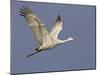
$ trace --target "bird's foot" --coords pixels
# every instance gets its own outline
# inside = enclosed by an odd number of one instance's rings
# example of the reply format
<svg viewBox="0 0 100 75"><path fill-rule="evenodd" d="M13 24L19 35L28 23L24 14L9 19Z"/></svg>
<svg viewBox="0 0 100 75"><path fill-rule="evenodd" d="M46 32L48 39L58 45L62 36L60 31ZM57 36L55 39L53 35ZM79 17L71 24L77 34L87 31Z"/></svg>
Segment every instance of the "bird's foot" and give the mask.
<svg viewBox="0 0 100 75"><path fill-rule="evenodd" d="M39 48L34 49L38 52L42 51L40 50L39 49Z"/></svg>

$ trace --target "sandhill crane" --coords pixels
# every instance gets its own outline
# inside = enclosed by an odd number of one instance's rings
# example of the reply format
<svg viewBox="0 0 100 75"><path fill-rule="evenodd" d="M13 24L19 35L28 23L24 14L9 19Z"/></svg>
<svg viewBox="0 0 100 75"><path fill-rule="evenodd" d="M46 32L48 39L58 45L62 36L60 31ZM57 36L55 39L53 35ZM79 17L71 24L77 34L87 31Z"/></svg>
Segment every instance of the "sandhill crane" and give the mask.
<svg viewBox="0 0 100 75"><path fill-rule="evenodd" d="M34 34L36 38L40 45L40 47L36 49L35 48L36 52L29 55L27 57L31 56L41 51L43 51L53 48L58 45L62 44L69 41L74 40L72 37L67 38L69 39L63 40L58 39L58 36L60 32L62 29L62 25L63 23L59 14L58 16L53 28L52 28L51 32L48 32L42 21L32 12L32 10L27 7L22 7L24 8L21 8L19 12L20 12L20 15L24 17L28 23L29 26L31 27L32 31Z"/></svg>

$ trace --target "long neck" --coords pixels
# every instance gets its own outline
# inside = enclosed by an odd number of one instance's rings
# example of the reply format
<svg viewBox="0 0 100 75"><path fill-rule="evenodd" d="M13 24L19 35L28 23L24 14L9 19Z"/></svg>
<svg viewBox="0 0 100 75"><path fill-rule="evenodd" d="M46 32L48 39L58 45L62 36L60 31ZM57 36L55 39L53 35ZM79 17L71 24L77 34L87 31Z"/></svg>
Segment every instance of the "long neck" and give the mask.
<svg viewBox="0 0 100 75"><path fill-rule="evenodd" d="M60 40L59 44L60 42L61 44L72 40L75 40L71 37L67 38L69 39L64 40Z"/></svg>

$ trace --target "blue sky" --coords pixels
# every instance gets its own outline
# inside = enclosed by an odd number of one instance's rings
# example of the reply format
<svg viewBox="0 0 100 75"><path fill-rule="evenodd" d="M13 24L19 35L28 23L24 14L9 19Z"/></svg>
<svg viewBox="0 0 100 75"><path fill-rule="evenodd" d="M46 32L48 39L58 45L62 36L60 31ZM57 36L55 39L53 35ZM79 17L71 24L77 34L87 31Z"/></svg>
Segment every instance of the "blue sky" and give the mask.
<svg viewBox="0 0 100 75"><path fill-rule="evenodd" d="M61 4L55 4L43 3L25 2L14 1L12 2L11 15L11 65L12 73L19 73L38 72L54 71L67 70L84 69L88 69L95 68L95 6L83 6L79 5ZM29 54L35 51L34 49L38 47L40 47L39 46L30 28L27 23L23 17L19 15L19 11L21 7L22 8L23 4L24 6L28 6L43 22L49 31L50 31L54 24L56 20L58 14L60 14L63 21L63 29L60 33L59 38L61 39L65 39L69 37L70 36L74 38L75 40L71 42L60 45L54 48L47 51L42 52L29 58L25 57Z"/></svg>

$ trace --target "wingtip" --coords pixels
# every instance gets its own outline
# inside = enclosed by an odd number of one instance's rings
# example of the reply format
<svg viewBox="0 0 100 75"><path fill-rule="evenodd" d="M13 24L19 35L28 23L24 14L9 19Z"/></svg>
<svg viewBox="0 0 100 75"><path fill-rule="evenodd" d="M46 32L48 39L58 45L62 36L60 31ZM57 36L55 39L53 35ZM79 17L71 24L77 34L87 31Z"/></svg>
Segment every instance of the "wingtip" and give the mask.
<svg viewBox="0 0 100 75"><path fill-rule="evenodd" d="M58 13L57 21L61 21L61 17Z"/></svg>
<svg viewBox="0 0 100 75"><path fill-rule="evenodd" d="M60 18L60 14L58 14L59 19Z"/></svg>
<svg viewBox="0 0 100 75"><path fill-rule="evenodd" d="M28 7L29 6L21 6L23 7L19 9L21 10L19 11L21 16L25 16L33 13L32 12Z"/></svg>

